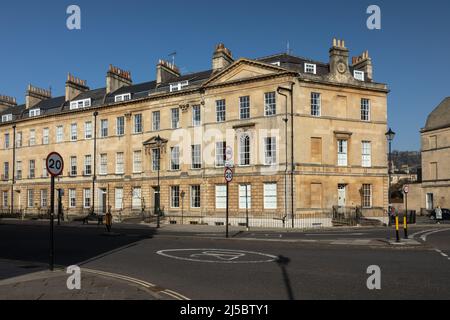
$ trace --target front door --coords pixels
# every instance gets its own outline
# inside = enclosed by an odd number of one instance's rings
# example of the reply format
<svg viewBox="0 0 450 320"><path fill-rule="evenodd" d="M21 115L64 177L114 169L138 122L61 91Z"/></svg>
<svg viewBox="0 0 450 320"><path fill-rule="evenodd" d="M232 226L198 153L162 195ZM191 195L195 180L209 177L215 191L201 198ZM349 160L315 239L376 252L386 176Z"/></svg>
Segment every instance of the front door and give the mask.
<svg viewBox="0 0 450 320"><path fill-rule="evenodd" d="M154 214L158 214L157 211L158 208L161 209L160 206L160 193L158 191L158 187L154 187Z"/></svg>
<svg viewBox="0 0 450 320"><path fill-rule="evenodd" d="M433 210L434 208L434 204L433 193L427 193L426 198L426 209L429 210Z"/></svg>
<svg viewBox="0 0 450 320"><path fill-rule="evenodd" d="M339 184L338 187L338 206L341 207L345 207L346 205L346 185L342 184Z"/></svg>

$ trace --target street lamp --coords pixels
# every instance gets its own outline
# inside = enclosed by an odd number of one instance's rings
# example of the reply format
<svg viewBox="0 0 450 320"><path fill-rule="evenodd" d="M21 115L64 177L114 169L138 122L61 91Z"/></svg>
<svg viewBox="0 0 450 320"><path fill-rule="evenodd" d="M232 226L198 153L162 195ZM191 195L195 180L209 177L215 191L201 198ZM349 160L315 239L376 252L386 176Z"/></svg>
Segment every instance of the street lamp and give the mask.
<svg viewBox="0 0 450 320"><path fill-rule="evenodd" d="M96 213L95 212L95 191L96 173L96 163L97 155L96 157L97 151L97 118L99 114L96 110L93 114L94 118L94 150L93 169L92 188L92 214Z"/></svg>
<svg viewBox="0 0 450 320"><path fill-rule="evenodd" d="M388 170L388 208L390 212L391 200L391 177L392 171L391 173L392 157L392 142L394 139L396 134L390 127L389 130L385 135L389 144L389 151Z"/></svg>
<svg viewBox="0 0 450 320"><path fill-rule="evenodd" d="M185 190L181 191L182 207L182 218L181 223L183 226L184 222L184 203L185 191L183 191Z"/></svg>
<svg viewBox="0 0 450 320"><path fill-rule="evenodd" d="M161 157L160 154L161 152L162 138L158 135L155 140L156 140L156 144L158 148L157 170L158 174L157 179L158 186L157 184L156 201L156 205L157 223L157 228L160 228L160 161Z"/></svg>

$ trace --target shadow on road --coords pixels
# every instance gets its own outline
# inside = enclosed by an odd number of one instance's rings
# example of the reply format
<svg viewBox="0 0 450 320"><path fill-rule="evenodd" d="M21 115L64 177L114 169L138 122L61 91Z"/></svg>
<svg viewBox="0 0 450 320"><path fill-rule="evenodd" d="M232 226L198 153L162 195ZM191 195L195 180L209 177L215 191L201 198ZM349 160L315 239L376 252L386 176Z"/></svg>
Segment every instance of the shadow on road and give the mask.
<svg viewBox="0 0 450 320"><path fill-rule="evenodd" d="M79 225L63 226L55 226L54 232L55 248L55 266L66 266L74 265L106 255L111 252L116 252L124 248L133 246L142 240L152 238L155 233L155 229L149 228L143 228L132 226L121 227L117 225L113 227L112 233L108 234L104 226L98 226L94 225L86 226ZM24 265L29 266L29 270L24 269L25 273L34 272L32 268L33 264L47 264L49 261L50 228L48 223L4 223L0 224L0 272L2 268L1 260L5 261L10 260L24 262L31 262Z"/></svg>
<svg viewBox="0 0 450 320"><path fill-rule="evenodd" d="M286 268L290 262L290 259L286 257L280 255L276 261L280 268L282 272L283 280L287 291L288 299L291 300L295 300L294 297L289 277Z"/></svg>

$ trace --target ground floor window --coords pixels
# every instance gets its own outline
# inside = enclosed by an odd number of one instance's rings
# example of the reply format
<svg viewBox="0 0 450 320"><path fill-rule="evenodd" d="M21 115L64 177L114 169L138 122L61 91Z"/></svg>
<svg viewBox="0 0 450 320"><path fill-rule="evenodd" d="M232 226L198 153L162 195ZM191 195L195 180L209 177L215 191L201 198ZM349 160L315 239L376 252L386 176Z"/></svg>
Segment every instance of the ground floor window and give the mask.
<svg viewBox="0 0 450 320"><path fill-rule="evenodd" d="M84 208L91 208L91 189L84 189L83 194L83 198Z"/></svg>
<svg viewBox="0 0 450 320"><path fill-rule="evenodd" d="M180 187L178 186L171 186L171 208L179 208L180 206Z"/></svg>
<svg viewBox="0 0 450 320"><path fill-rule="evenodd" d="M135 209L141 209L142 205L142 191L141 187L135 187L133 188L132 201L132 208Z"/></svg>
<svg viewBox="0 0 450 320"><path fill-rule="evenodd" d="M28 206L29 208L33 208L34 206L34 190L30 189L27 192L28 202Z"/></svg>
<svg viewBox="0 0 450 320"><path fill-rule="evenodd" d="M200 192L200 185L194 185L192 186L191 187L191 208L199 208L201 207Z"/></svg>
<svg viewBox="0 0 450 320"><path fill-rule="evenodd" d="M363 192L363 206L364 208L368 208L372 207L372 186L369 184L363 184L362 190Z"/></svg>
<svg viewBox="0 0 450 320"><path fill-rule="evenodd" d="M264 186L264 209L277 209L277 184L275 183L265 183Z"/></svg>
<svg viewBox="0 0 450 320"><path fill-rule="evenodd" d="M74 189L69 189L69 208L75 208L76 206L76 190Z"/></svg>
<svg viewBox="0 0 450 320"><path fill-rule="evenodd" d="M42 208L46 208L48 205L48 190L46 189L42 189L41 192L41 206Z"/></svg>
<svg viewBox="0 0 450 320"><path fill-rule="evenodd" d="M115 191L115 208L116 210L120 210L123 209L123 188L116 188Z"/></svg>
<svg viewBox="0 0 450 320"><path fill-rule="evenodd" d="M251 185L240 185L239 188L239 209L251 209Z"/></svg>
<svg viewBox="0 0 450 320"><path fill-rule="evenodd" d="M226 209L226 201L227 197L226 190L226 185L218 185L216 186L215 187L215 195L216 209Z"/></svg>
<svg viewBox="0 0 450 320"><path fill-rule="evenodd" d="M8 191L3 191L2 197L2 201L3 207L8 207L8 193L9 195Z"/></svg>

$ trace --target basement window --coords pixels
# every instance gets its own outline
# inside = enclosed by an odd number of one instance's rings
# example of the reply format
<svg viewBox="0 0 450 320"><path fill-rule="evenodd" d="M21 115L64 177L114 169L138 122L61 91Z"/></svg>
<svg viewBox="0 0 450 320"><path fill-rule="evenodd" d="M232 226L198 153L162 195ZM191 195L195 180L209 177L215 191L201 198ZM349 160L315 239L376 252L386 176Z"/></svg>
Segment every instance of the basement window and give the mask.
<svg viewBox="0 0 450 320"><path fill-rule="evenodd" d="M365 77L365 75L363 71L355 70L354 71L354 78L359 81L364 81Z"/></svg>
<svg viewBox="0 0 450 320"><path fill-rule="evenodd" d="M316 64L307 63L306 62L304 67L305 73L316 74Z"/></svg>
<svg viewBox="0 0 450 320"><path fill-rule="evenodd" d="M181 82L170 84L170 92L173 92L180 91L189 85L189 81L186 80Z"/></svg>
<svg viewBox="0 0 450 320"><path fill-rule="evenodd" d="M12 114L6 114L8 115L3 115L2 118L2 122L5 122L12 121Z"/></svg>
<svg viewBox="0 0 450 320"><path fill-rule="evenodd" d="M122 102L131 100L131 94L129 93L125 93L127 94L117 95L115 97L115 102Z"/></svg>
<svg viewBox="0 0 450 320"><path fill-rule="evenodd" d="M87 98L89 99L78 100L76 101L72 101L70 104L70 110L77 110L75 109L90 107L91 105L91 98Z"/></svg>
<svg viewBox="0 0 450 320"><path fill-rule="evenodd" d="M29 116L32 117L40 116L41 112L41 110L39 109L31 109L29 112Z"/></svg>

